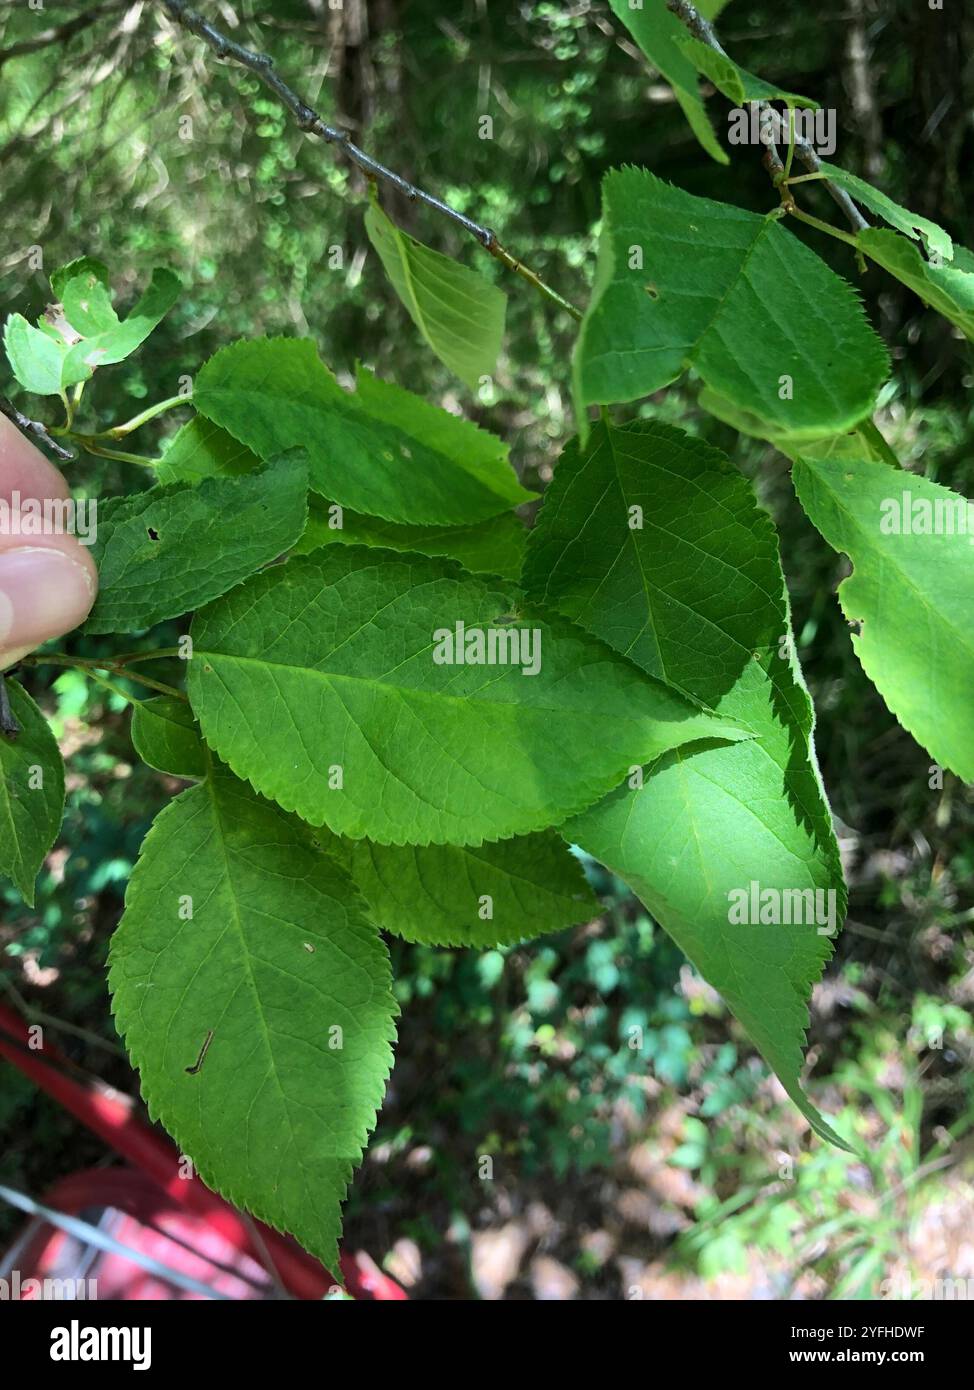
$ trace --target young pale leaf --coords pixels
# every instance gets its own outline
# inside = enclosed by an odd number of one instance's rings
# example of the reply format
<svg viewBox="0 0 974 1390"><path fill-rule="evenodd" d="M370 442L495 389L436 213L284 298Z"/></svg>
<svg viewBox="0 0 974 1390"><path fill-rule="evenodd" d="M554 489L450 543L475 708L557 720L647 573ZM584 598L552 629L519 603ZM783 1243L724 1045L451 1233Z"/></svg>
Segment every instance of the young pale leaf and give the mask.
<svg viewBox="0 0 974 1390"><path fill-rule="evenodd" d="M200 414L179 429L167 444L156 468L157 481L163 485L179 482L197 483L211 476L234 477L258 471L261 465L260 459L230 434Z"/></svg>
<svg viewBox="0 0 974 1390"><path fill-rule="evenodd" d="M119 319L112 305L106 270L100 263L84 258L65 270L73 270L56 291L57 297L61 302L65 319L78 334L86 338L113 331L119 326Z"/></svg>
<svg viewBox="0 0 974 1390"><path fill-rule="evenodd" d="M4 333L4 345L14 375L25 388L37 394L52 395L89 378L97 367L122 361L142 343L175 302L181 288L178 278L166 269L154 269L149 287L124 321L120 321L112 307L105 266L85 256L56 272L52 280L56 296L64 300L56 325L44 321L35 329L19 313L8 317Z"/></svg>
<svg viewBox="0 0 974 1390"><path fill-rule="evenodd" d="M974 255L967 248L955 245L950 265L938 265L926 260L913 242L895 232L882 229L870 228L857 233L857 244L864 253L914 291L922 301L960 328L969 340L974 341Z"/></svg>
<svg viewBox="0 0 974 1390"><path fill-rule="evenodd" d="M680 46L686 33L683 25L667 8L664 0L647 0L645 6L634 6L627 0L610 0L611 9L629 31L647 58L669 84L697 139L708 154L718 162L726 164L730 159L720 145L700 98L695 67Z"/></svg>
<svg viewBox="0 0 974 1390"><path fill-rule="evenodd" d="M520 485L509 463L506 447L499 439L407 392L360 371L356 393L346 393L321 361L312 341L280 338L238 342L218 352L199 372L193 398L198 410L264 459L292 446L307 448L311 488L346 508L397 523L425 525L471 525L533 498Z"/></svg>
<svg viewBox="0 0 974 1390"><path fill-rule="evenodd" d="M48 724L40 710L16 681L6 677L6 687L12 713L22 729L16 738L0 737L0 873L8 877L30 906L34 904L36 875L60 830L64 801L64 769L60 751Z"/></svg>
<svg viewBox="0 0 974 1390"><path fill-rule="evenodd" d="M870 413L888 367L887 351L868 323L853 290L776 220L682 192L638 168L611 171L603 181L603 222L593 296L581 328L574 359L575 387L581 425L587 404L632 401L666 386L692 366L711 388L776 431L808 439L849 429Z"/></svg>
<svg viewBox="0 0 974 1390"><path fill-rule="evenodd" d="M475 393L480 387L482 377L493 375L503 338L507 299L505 293L471 269L417 241L398 228L374 201L364 217L367 233L400 300L430 348L445 365Z"/></svg>
<svg viewBox="0 0 974 1390"><path fill-rule="evenodd" d="M548 831L471 847L436 845L426 847L381 845L368 841L329 840L325 849L344 864L381 927L413 942L439 946L487 947L511 944L591 920L600 909L578 862L555 832Z"/></svg>
<svg viewBox="0 0 974 1390"><path fill-rule="evenodd" d="M147 837L129 885L123 918L111 944L109 981L118 1028L141 1075L141 1089L152 1117L164 1125L208 1185L280 1231L290 1232L329 1269L336 1272L341 1202L375 1120L392 1060L395 1014L388 954L350 880L317 846L310 831L218 767L207 781L183 793L161 813Z"/></svg>
<svg viewBox="0 0 974 1390"><path fill-rule="evenodd" d="M4 347L13 376L26 390L39 395L58 395L62 388L62 373L67 349L61 340L54 338L31 325L22 315L16 313L8 316L4 329Z"/></svg>
<svg viewBox="0 0 974 1390"><path fill-rule="evenodd" d="M209 478L197 486L179 484L108 502L99 518L98 539L92 553L100 572L100 593L84 630L92 633L130 632L194 610L226 591L289 549L303 532L307 517L307 471L303 454L296 450L257 475L235 478Z"/></svg>
<svg viewBox="0 0 974 1390"><path fill-rule="evenodd" d="M725 717L755 730L756 738L732 745L704 745L674 750L598 804L561 829L626 881L707 979L720 992L818 1133L836 1138L801 1091L799 1078L809 995L831 950L829 938L842 920L845 896L837 848L811 742L813 711L793 654L784 585L772 523L757 506L750 486L721 453L668 426L642 424L623 429L596 426L586 449L571 446L559 463L530 541L524 581L529 594L542 596L650 671L716 708ZM730 917L732 898L754 885L784 902L801 902L803 915L739 924Z"/></svg>
<svg viewBox="0 0 974 1390"><path fill-rule="evenodd" d="M265 573L196 616L189 693L206 741L242 778L306 820L349 836L396 844L472 844L545 829L597 799L619 781L629 767L692 739L742 736L564 621L528 613L509 623L516 596L510 587L473 577L449 561L360 547L331 546Z"/></svg>
<svg viewBox="0 0 974 1390"><path fill-rule="evenodd" d="M171 775L189 779L199 779L206 775L206 753L188 703L170 696L163 695L136 703L132 713L131 736L136 752L152 768Z"/></svg>
<svg viewBox="0 0 974 1390"><path fill-rule="evenodd" d="M922 241L928 254L949 262L953 256L953 243L948 233L936 223L901 206L866 181L838 166L821 160L819 170L830 182L843 189L858 202L882 218L898 231L915 240Z"/></svg>
<svg viewBox="0 0 974 1390"><path fill-rule="evenodd" d="M179 278L168 269L156 268L152 273L149 286L124 320L118 320L71 347L65 360L63 385L86 379L99 367L120 362L132 354L148 337L178 298L181 288Z"/></svg>
<svg viewBox="0 0 974 1390"><path fill-rule="evenodd" d="M944 487L917 476L872 461L800 458L794 465L793 480L800 501L809 518L832 547L849 555L855 572L841 583L837 593L846 618L861 628L851 639L862 665L896 718L937 760L969 783L974 780L974 503Z"/></svg>
<svg viewBox="0 0 974 1390"><path fill-rule="evenodd" d="M90 277L106 290L110 290L109 272L107 266L101 261L95 258L84 256L75 259L54 271L50 277L54 300L63 302L67 285L73 280L83 277Z"/></svg>
<svg viewBox="0 0 974 1390"><path fill-rule="evenodd" d="M740 67L725 53L717 51L693 36L686 34L676 42L697 71L704 75L725 96L740 107L746 103L780 101L792 106L816 109L819 104L812 99L781 89Z"/></svg>
<svg viewBox="0 0 974 1390"><path fill-rule="evenodd" d="M403 526L335 507L316 496L310 498L308 527L295 548L297 554L308 553L327 544L338 543L372 545L400 551L414 551L427 555L454 558L471 572L491 574L515 580L520 574L527 532L522 522L513 513L505 513L473 526L461 527L433 527Z"/></svg>

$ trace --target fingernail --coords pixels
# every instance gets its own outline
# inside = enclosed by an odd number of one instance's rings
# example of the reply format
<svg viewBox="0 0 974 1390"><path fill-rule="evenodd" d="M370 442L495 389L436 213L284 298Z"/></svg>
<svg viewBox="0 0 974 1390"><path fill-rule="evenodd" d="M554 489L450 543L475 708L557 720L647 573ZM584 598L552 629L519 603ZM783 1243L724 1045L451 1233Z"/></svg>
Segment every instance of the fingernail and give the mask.
<svg viewBox="0 0 974 1390"><path fill-rule="evenodd" d="M59 550L41 547L21 547L0 553L0 647L31 647L72 630L87 616L94 598L94 586L90 575L84 567Z"/></svg>

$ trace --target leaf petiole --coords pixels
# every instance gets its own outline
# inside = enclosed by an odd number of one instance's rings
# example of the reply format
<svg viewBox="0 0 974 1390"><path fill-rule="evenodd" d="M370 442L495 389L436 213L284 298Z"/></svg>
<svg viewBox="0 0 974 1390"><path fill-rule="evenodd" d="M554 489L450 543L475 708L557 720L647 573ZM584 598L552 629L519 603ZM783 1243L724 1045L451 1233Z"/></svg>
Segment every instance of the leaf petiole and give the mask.
<svg viewBox="0 0 974 1390"><path fill-rule="evenodd" d="M170 409L192 403L192 395L178 395L166 399L149 407L122 424L97 433L89 437L95 439L120 440L150 420Z"/></svg>

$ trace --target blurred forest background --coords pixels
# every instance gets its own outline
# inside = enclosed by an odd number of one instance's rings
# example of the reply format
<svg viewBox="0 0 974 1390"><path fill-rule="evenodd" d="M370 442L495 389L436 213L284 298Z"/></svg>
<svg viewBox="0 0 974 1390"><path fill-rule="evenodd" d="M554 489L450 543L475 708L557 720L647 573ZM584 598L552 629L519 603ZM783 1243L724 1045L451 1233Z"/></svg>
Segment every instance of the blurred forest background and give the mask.
<svg viewBox="0 0 974 1390"><path fill-rule="evenodd" d="M378 1129L349 1201L346 1234L422 1298L765 1298L877 1297L881 1279L974 1278L974 794L951 776L931 777L931 758L897 725L860 669L833 592L845 569L797 509L783 457L699 411L691 381L640 407L721 445L750 477L779 524L802 661L818 712L817 750L838 823L851 893L850 917L813 1004L807 1079L817 1105L843 1116L867 1157L858 1160L817 1142L725 1009L619 882L589 864L605 913L592 923L519 949L455 953L390 942L403 1012L397 1065ZM156 263L176 269L186 288L180 303L133 361L99 372L85 394L85 419L116 423L176 390L216 348L244 334L310 335L340 375L357 361L507 436L526 484L544 485L572 428L568 383L574 324L434 214L382 192L387 211L415 235L501 281L510 294L506 351L490 398L472 400L428 352L392 292L362 230L366 186L320 142L300 134L252 75L222 63L148 0L78 4L0 0L0 307L35 317L46 306L50 270L86 252L109 262L118 299L130 301ZM700 150L672 97L604 3L404 0L198 0L208 16L243 42L269 50L292 85L391 166L485 223L572 302L584 304L592 276L601 173L611 165L636 162L691 191L765 212L776 200L755 150L738 146L724 169ZM837 109L839 162L972 244L963 195L974 168L974 11L957 0L821 0L813 7L760 0L711 1L724 45L744 67ZM78 1063L132 1092L136 1086L112 1027L103 965L130 871L148 823L180 784L139 765L130 748L127 707L72 672L44 669L25 679L52 719L69 764L67 820L30 911L1 887L0 983L16 1004L61 1020L55 1037ZM793 223L791 229L856 284L895 361L877 420L903 463L974 497L971 348L878 267L861 276L844 246ZM0 1070L0 1179L39 1197L56 1176L110 1157L9 1067ZM72 481L92 496L139 489L146 480L137 468L84 457L70 467ZM178 411L143 427L132 446L152 455L182 418ZM112 639L73 637L58 645L87 656L109 652ZM728 103L711 93L707 108L723 133ZM625 1045L632 1023L646 1029L642 1055ZM831 219L831 203L812 189L805 205ZM494 1181L477 1177L482 1153L494 1155ZM20 1220L0 1209L0 1242ZM480 116L493 117L493 140L477 138Z"/></svg>

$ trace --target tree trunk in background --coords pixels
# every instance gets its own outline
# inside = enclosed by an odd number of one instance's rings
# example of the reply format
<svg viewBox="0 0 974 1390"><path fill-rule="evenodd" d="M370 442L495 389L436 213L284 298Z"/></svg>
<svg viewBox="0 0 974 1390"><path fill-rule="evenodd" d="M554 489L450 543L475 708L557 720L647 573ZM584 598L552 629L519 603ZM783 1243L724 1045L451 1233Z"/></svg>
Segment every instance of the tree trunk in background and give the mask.
<svg viewBox="0 0 974 1390"><path fill-rule="evenodd" d="M973 27L962 6L945 3L943 9L932 9L926 3L910 4L911 21L907 29L913 77L911 112L915 139L923 154L917 163L918 183L913 207L934 219L964 218L963 197L959 174L961 151L968 134L968 121L959 114L970 112L971 85L965 75L965 30L969 38Z"/></svg>

